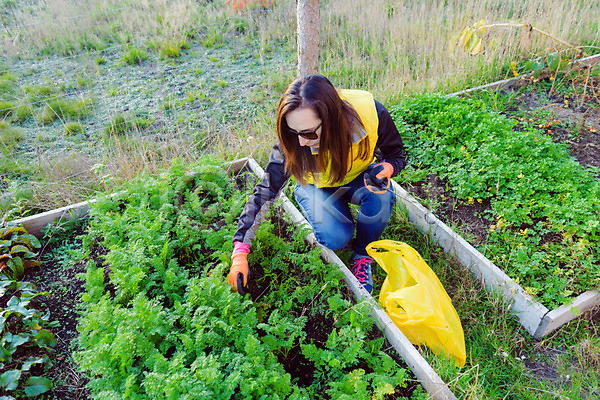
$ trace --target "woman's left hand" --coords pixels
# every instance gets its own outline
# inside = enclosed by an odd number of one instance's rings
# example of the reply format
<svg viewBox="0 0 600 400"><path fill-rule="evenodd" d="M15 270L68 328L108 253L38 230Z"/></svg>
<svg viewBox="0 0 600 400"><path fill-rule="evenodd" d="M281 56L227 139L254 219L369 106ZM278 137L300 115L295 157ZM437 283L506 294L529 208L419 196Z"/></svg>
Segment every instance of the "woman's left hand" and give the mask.
<svg viewBox="0 0 600 400"><path fill-rule="evenodd" d="M363 176L365 185L371 192L379 194L387 191L390 187L391 178L393 174L394 170L393 166L389 163L385 162L382 162L375 165L370 169L365 172Z"/></svg>

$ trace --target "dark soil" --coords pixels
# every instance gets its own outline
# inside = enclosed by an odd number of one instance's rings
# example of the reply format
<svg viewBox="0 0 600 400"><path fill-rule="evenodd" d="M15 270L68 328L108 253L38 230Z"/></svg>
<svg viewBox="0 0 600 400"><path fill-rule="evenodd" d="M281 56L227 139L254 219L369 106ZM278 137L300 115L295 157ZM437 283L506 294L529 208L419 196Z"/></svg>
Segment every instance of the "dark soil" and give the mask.
<svg viewBox="0 0 600 400"><path fill-rule="evenodd" d="M483 213L490 208L490 204L489 200L485 200L480 203L476 202L470 205L460 201L451 195L446 189L448 187L445 180L441 179L436 175L430 173L425 181L417 182L406 189L419 199L427 198L433 201L440 206L435 211L442 215L437 215L453 225L457 225L461 227L463 237L472 244L477 245L485 242L489 228L494 223L483 216Z"/></svg>
<svg viewBox="0 0 600 400"><path fill-rule="evenodd" d="M519 112L534 113L544 110L548 111L550 115L540 128L553 137L555 142L567 145L571 155L585 167L593 166L600 169L600 76L593 74L591 67L571 71L579 76L569 81L554 80L558 83L553 86L549 75L545 74L539 77L540 81L544 84L541 90L522 90L533 84L531 78L517 81L514 86L501 90L505 95L516 95L514 106L509 108L504 114L513 115Z"/></svg>
<svg viewBox="0 0 600 400"><path fill-rule="evenodd" d="M55 251L65 243L69 243L69 249L76 249L81 247L81 239L76 238L84 232L81 224L70 236L69 241L53 240L42 248L40 254L41 266L28 270L21 280L33 282L38 288L49 292L50 296L40 298L39 306L50 311L50 320L59 322L59 326L51 330L55 336L56 344L50 368L44 375L53 381L53 390L45 394L40 398L49 399L69 400L86 399L90 396L85 386L88 380L79 370L71 354L76 349L77 325L81 309L80 295L85 291L82 278L78 275L85 273L87 259L74 263L63 257L61 262L60 253ZM98 263L102 263L103 248L97 247L93 259Z"/></svg>

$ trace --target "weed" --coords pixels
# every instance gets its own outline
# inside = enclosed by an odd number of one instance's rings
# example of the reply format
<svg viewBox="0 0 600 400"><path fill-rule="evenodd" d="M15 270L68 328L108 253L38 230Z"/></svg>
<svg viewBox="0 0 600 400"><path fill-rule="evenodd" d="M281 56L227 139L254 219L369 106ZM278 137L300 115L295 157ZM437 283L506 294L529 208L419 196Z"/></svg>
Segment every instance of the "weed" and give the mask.
<svg viewBox="0 0 600 400"><path fill-rule="evenodd" d="M78 87L83 88L88 88L93 86L93 84L90 78L85 76L78 75L76 78L76 82Z"/></svg>
<svg viewBox="0 0 600 400"><path fill-rule="evenodd" d="M502 93L500 90L481 90L469 96L475 99L479 99L487 104L489 104L492 109L497 112L503 112L515 106L515 99L518 94L514 92L507 94Z"/></svg>
<svg viewBox="0 0 600 400"><path fill-rule="evenodd" d="M233 21L233 28L236 33L242 35L248 32L250 25L248 21L242 18L236 17Z"/></svg>
<svg viewBox="0 0 600 400"><path fill-rule="evenodd" d="M139 132L144 130L154 123L146 114L139 112L136 114L119 114L114 117L105 130L105 135L123 135L132 132Z"/></svg>
<svg viewBox="0 0 600 400"><path fill-rule="evenodd" d="M189 47L189 44L185 41L180 39L178 40L170 38L161 42L159 46L159 52L163 55L170 58L177 58L181 56L181 51Z"/></svg>
<svg viewBox="0 0 600 400"><path fill-rule="evenodd" d="M25 138L25 134L22 128L14 127L10 125L7 121L0 121L0 151L4 154L13 153L21 141Z"/></svg>
<svg viewBox="0 0 600 400"><path fill-rule="evenodd" d="M37 85L33 86L27 85L23 87L29 101L33 102L37 102L41 100L44 100L57 95L59 92L58 88L54 85Z"/></svg>
<svg viewBox="0 0 600 400"><path fill-rule="evenodd" d="M130 65L136 65L146 60L149 56L145 50L138 48L129 48L122 56L122 60L126 63Z"/></svg>
<svg viewBox="0 0 600 400"><path fill-rule="evenodd" d="M79 119L85 116L89 113L91 103L91 100L82 99L80 100L71 100L63 98L59 98L48 101L46 105L41 112L38 118L41 123L46 125L51 123L58 119L64 121L68 119L75 118Z"/></svg>
<svg viewBox="0 0 600 400"><path fill-rule="evenodd" d="M272 91L278 93L283 93L288 84L293 80L291 73L287 73L283 71L273 71L267 73L266 80L266 85L267 91Z"/></svg>
<svg viewBox="0 0 600 400"><path fill-rule="evenodd" d="M83 126L80 122L76 122L73 121L65 123L65 133L69 136L83 132Z"/></svg>
<svg viewBox="0 0 600 400"><path fill-rule="evenodd" d="M218 29L211 29L202 40L202 45L207 48L218 48L223 46L224 40L224 36L222 30Z"/></svg>
<svg viewBox="0 0 600 400"><path fill-rule="evenodd" d="M0 95L4 96L7 94L11 94L15 91L16 87L15 78L14 74L10 72L5 72L0 75Z"/></svg>

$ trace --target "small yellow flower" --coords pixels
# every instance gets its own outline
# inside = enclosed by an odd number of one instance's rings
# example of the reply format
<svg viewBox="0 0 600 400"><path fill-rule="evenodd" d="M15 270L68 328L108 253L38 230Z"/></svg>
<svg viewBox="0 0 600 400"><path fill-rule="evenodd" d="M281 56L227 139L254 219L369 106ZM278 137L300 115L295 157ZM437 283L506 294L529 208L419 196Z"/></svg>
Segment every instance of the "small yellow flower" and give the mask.
<svg viewBox="0 0 600 400"><path fill-rule="evenodd" d="M524 178L524 174L522 173L521 172L518 176L518 178L521 178L519 179Z"/></svg>
<svg viewBox="0 0 600 400"><path fill-rule="evenodd" d="M532 296L536 296L539 292L539 289L537 288L530 287L526 287L524 288L526 293Z"/></svg>

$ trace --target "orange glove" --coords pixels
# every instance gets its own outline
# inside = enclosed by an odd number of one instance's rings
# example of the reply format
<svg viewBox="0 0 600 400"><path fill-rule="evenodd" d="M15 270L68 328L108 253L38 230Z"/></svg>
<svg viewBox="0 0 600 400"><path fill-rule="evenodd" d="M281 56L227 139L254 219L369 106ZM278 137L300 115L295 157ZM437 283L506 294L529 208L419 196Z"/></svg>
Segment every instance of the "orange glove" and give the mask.
<svg viewBox="0 0 600 400"><path fill-rule="evenodd" d="M363 177L365 186L372 192L378 194L385 193L385 191L390 190L390 183L394 170L393 166L389 163L386 162L382 162L375 165L365 173Z"/></svg>
<svg viewBox="0 0 600 400"><path fill-rule="evenodd" d="M248 281L250 273L248 265L247 256L249 252L249 245L239 242L234 242L234 250L232 254L232 265L229 274L228 281L232 288L242 295L245 294L244 290Z"/></svg>

